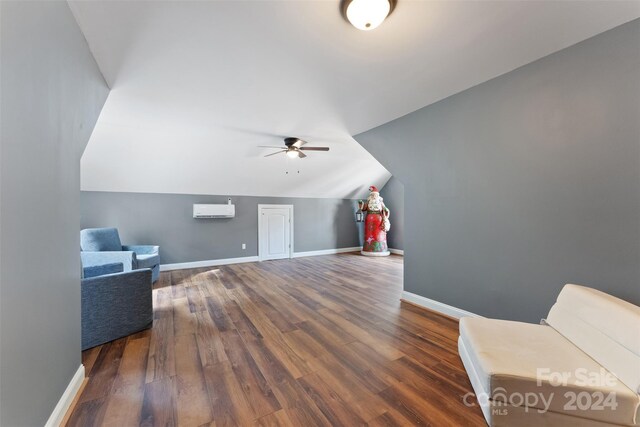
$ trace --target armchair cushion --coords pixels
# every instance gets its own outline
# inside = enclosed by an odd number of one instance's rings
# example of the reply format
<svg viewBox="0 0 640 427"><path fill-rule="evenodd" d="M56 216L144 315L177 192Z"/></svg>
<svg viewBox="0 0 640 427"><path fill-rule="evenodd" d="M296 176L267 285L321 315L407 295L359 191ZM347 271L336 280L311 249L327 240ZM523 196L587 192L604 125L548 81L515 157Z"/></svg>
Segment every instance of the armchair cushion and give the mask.
<svg viewBox="0 0 640 427"><path fill-rule="evenodd" d="M92 228L81 230L81 247L82 251L122 251L122 247L117 229L115 228Z"/></svg>
<svg viewBox="0 0 640 427"><path fill-rule="evenodd" d="M150 255L142 254L137 254L138 268L151 268L159 264L160 263L159 256L158 254L148 254Z"/></svg>

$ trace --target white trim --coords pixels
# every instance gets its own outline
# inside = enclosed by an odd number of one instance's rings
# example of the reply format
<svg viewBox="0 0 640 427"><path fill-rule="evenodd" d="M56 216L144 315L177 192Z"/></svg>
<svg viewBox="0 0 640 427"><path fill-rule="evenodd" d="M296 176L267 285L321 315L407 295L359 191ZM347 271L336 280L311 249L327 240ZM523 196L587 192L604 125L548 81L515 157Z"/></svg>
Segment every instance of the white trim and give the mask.
<svg viewBox="0 0 640 427"><path fill-rule="evenodd" d="M80 389L85 378L85 368L81 363L79 367L76 371L50 416L45 425L45 427L56 427L60 426L66 414Z"/></svg>
<svg viewBox="0 0 640 427"><path fill-rule="evenodd" d="M261 212L262 209L281 209L286 208L289 210L290 222L290 236L289 255L289 259L294 258L294 205L290 204L258 204L258 262L263 260L261 252L262 246L260 238L262 229Z"/></svg>
<svg viewBox="0 0 640 427"><path fill-rule="evenodd" d="M464 317L484 317L477 314L433 300L407 291L402 291L402 300L413 303L419 306L438 312L457 319Z"/></svg>
<svg viewBox="0 0 640 427"><path fill-rule="evenodd" d="M248 257L231 258L212 260L207 260L191 262L168 264L164 264L160 265L160 271L167 271L184 269L199 268L244 263L259 262L259 256L250 256ZM293 253L292 258L327 255L334 254L360 251L363 247L350 247L346 248L342 248Z"/></svg>
<svg viewBox="0 0 640 427"><path fill-rule="evenodd" d="M297 252L293 254L293 258L316 256L328 255L342 253L361 251L362 247L348 247L346 248L330 249L322 250L301 252Z"/></svg>
<svg viewBox="0 0 640 427"><path fill-rule="evenodd" d="M258 256L251 256L249 257L229 258L225 259L209 260L191 262L168 264L164 264L160 265L160 271L165 271L185 269L208 267L243 263L258 262Z"/></svg>
<svg viewBox="0 0 640 427"><path fill-rule="evenodd" d="M404 250L390 248L387 250L393 254L399 255L403 256L404 254Z"/></svg>

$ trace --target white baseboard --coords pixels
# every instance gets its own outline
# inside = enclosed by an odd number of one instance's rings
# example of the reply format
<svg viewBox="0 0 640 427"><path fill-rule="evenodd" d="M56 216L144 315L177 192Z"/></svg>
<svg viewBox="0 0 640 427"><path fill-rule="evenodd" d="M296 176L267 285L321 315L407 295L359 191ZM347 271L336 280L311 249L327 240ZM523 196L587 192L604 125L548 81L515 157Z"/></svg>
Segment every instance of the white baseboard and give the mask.
<svg viewBox="0 0 640 427"><path fill-rule="evenodd" d="M248 256L250 257L229 258L225 259L209 260L191 262L168 264L160 264L160 271L169 271L173 270L197 268L209 267L242 263L259 262L259 256ZM327 255L334 254L360 251L363 247L350 247L346 248L331 249L303 252L293 252L293 258Z"/></svg>
<svg viewBox="0 0 640 427"><path fill-rule="evenodd" d="M191 262L168 264L164 264L160 265L160 271L165 271L196 268L208 267L234 264L256 262L260 259L256 256L248 256L250 257L229 258L225 259L209 260Z"/></svg>
<svg viewBox="0 0 640 427"><path fill-rule="evenodd" d="M334 254L360 251L363 247L350 247L346 248L330 249L314 251L300 252L294 252L293 257L294 258L306 257L313 256L317 256Z"/></svg>
<svg viewBox="0 0 640 427"><path fill-rule="evenodd" d="M404 250L398 249L389 248L388 250L393 254L395 254L403 256L404 254Z"/></svg>
<svg viewBox="0 0 640 427"><path fill-rule="evenodd" d="M59 427L82 385L85 377L85 367L81 364L75 373L46 423L44 427Z"/></svg>
<svg viewBox="0 0 640 427"><path fill-rule="evenodd" d="M406 301L431 310L438 312L457 319L464 317L484 317L477 314L430 299L407 291L403 291L401 299Z"/></svg>

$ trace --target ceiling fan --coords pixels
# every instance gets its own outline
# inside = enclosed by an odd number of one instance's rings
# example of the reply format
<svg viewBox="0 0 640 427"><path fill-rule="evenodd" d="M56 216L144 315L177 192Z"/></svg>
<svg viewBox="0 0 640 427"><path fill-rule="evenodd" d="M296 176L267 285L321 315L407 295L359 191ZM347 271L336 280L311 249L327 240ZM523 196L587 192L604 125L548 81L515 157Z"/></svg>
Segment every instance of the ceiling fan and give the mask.
<svg viewBox="0 0 640 427"><path fill-rule="evenodd" d="M288 137L284 139L285 147L269 146L258 146L264 148L277 148L281 150L263 157L267 157L282 153L286 153L289 158L304 158L308 156L302 151L329 151L329 147L308 147L304 146L307 142L298 138L294 137Z"/></svg>

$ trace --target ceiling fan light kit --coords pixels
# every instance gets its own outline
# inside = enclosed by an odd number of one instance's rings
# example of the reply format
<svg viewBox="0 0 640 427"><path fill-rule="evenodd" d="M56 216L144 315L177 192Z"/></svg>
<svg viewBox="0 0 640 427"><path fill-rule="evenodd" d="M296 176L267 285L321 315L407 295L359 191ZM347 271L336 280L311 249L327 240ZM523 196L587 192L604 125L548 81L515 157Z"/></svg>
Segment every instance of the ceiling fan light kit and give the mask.
<svg viewBox="0 0 640 427"><path fill-rule="evenodd" d="M367 31L374 29L380 25L392 12L397 4L397 0L341 0L341 10L343 17L355 27L360 30Z"/></svg>
<svg viewBox="0 0 640 427"><path fill-rule="evenodd" d="M264 156L264 157L268 157L276 155L282 153L286 153L286 156L293 159L298 158L305 158L308 156L302 151L329 151L329 147L303 147L306 143L306 141L293 137L284 138L285 147L265 146L259 146L257 147L270 148L277 148L281 150Z"/></svg>

